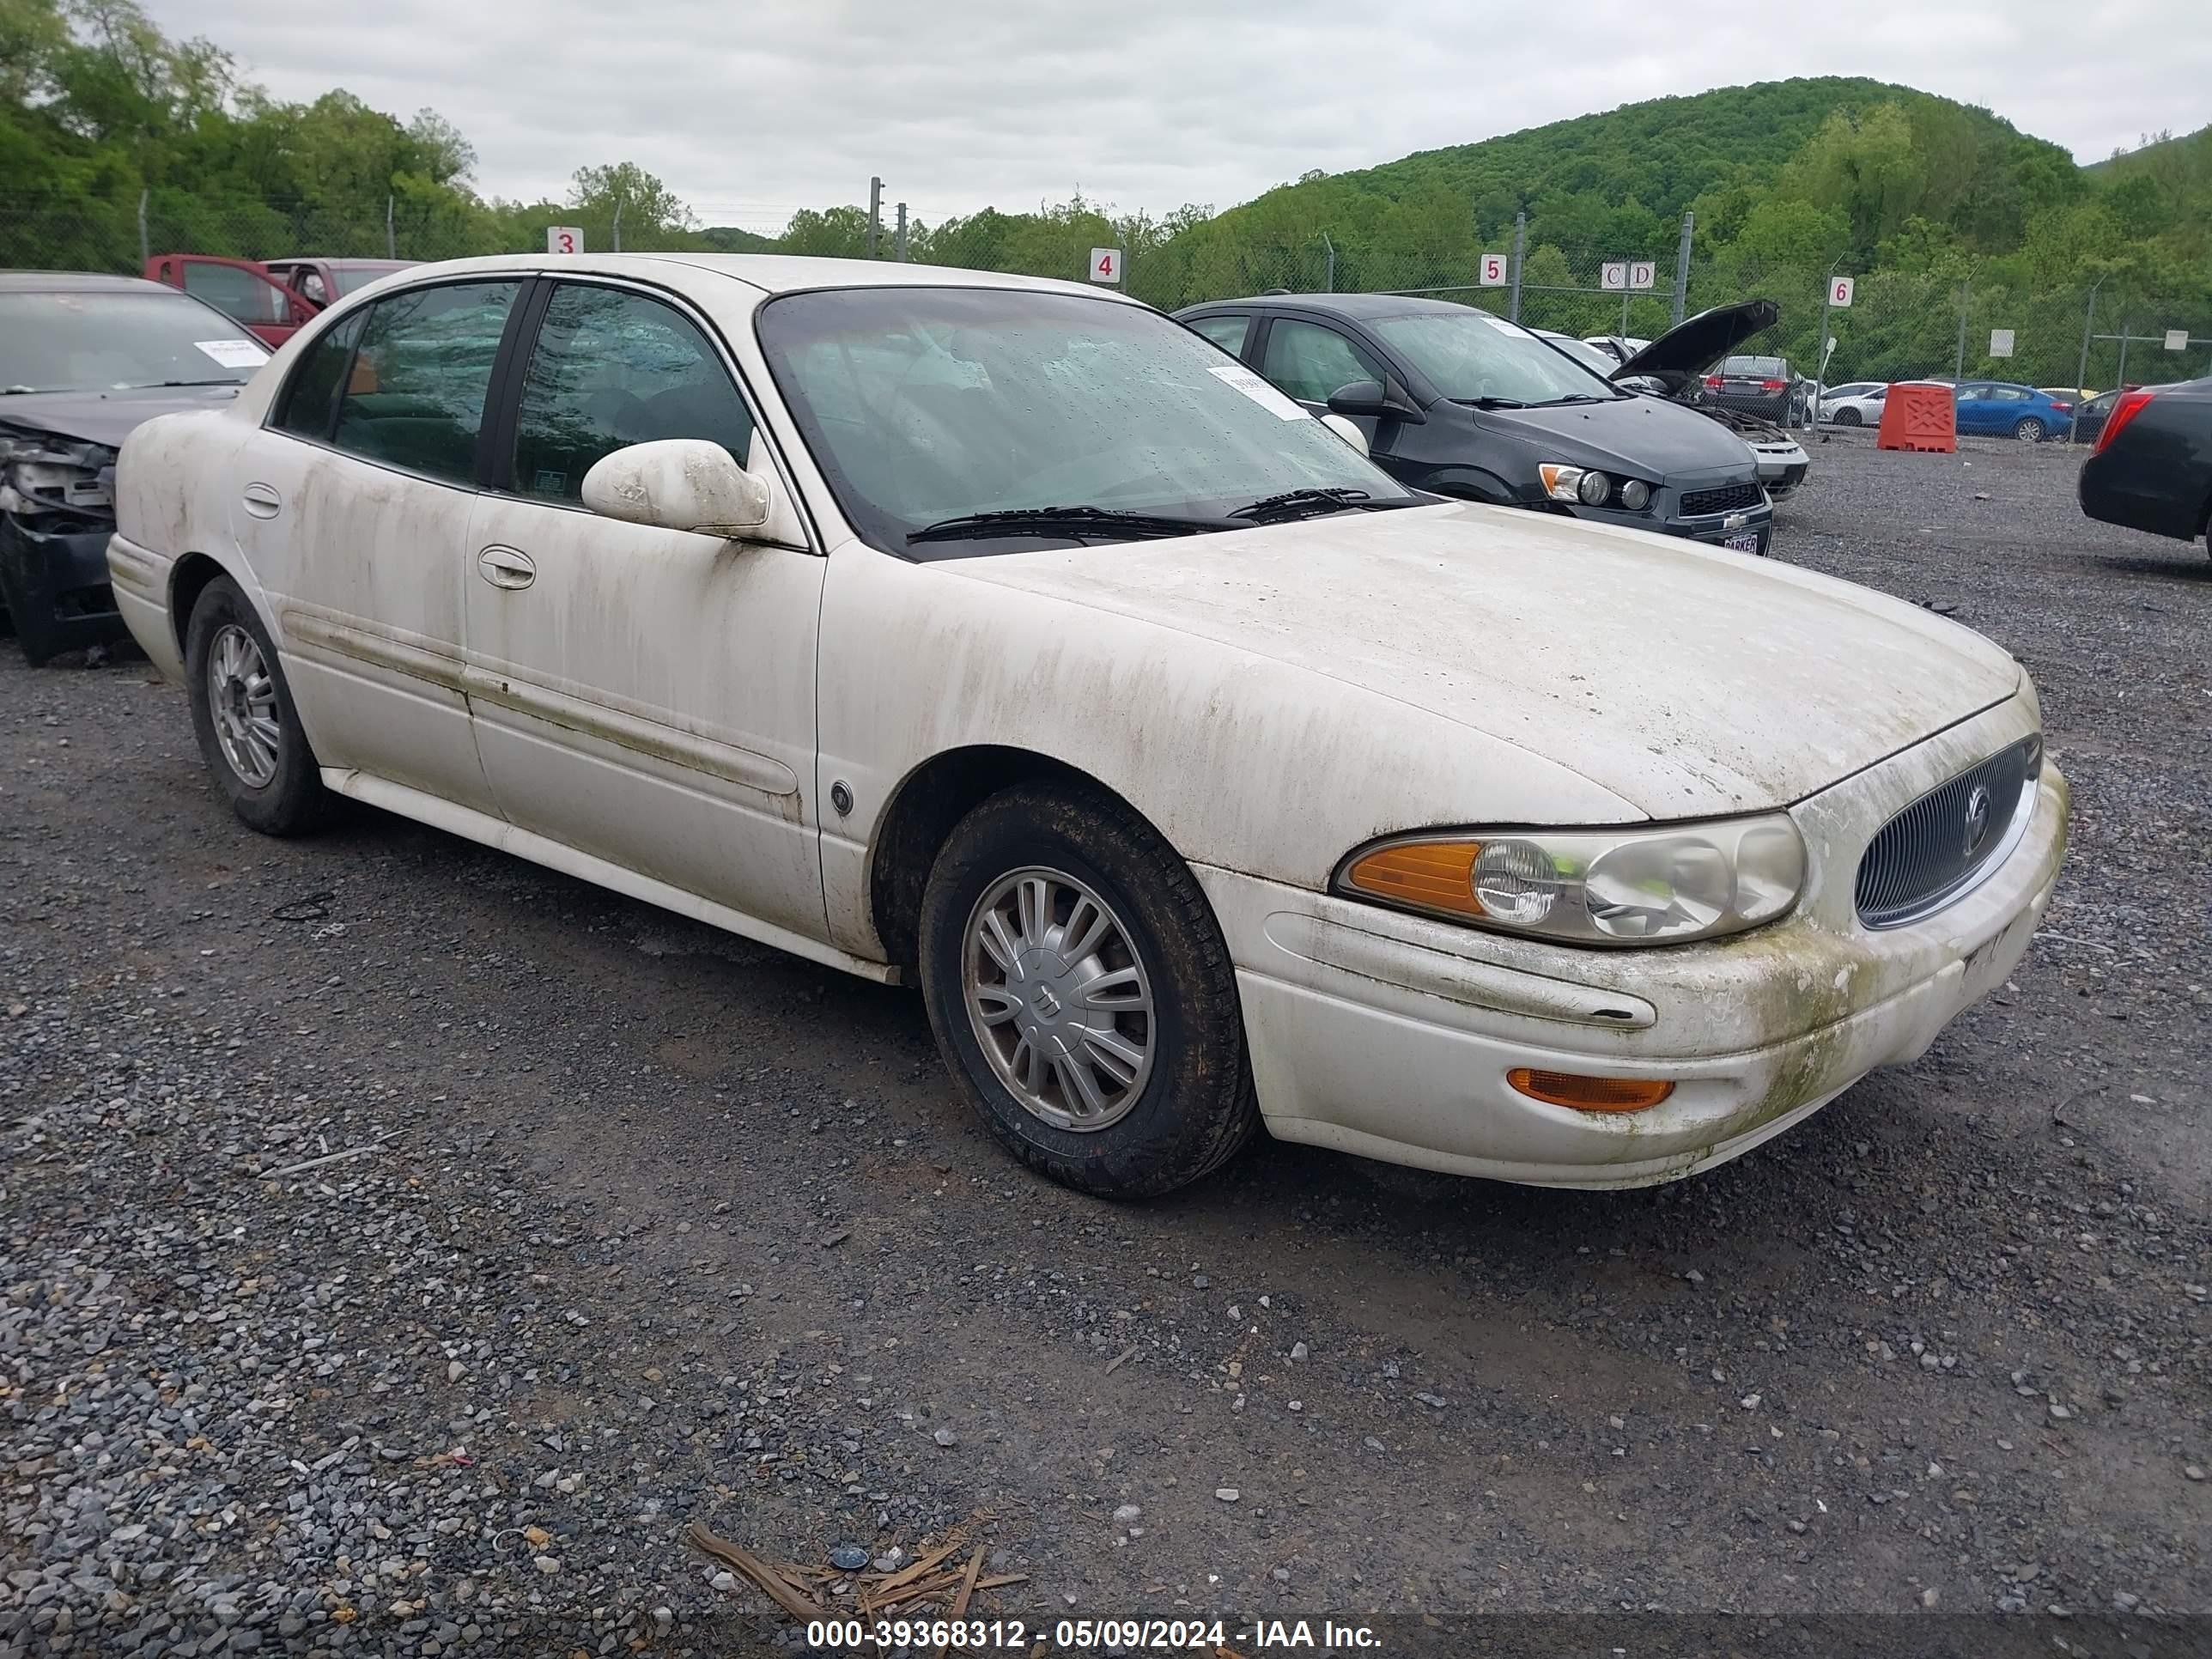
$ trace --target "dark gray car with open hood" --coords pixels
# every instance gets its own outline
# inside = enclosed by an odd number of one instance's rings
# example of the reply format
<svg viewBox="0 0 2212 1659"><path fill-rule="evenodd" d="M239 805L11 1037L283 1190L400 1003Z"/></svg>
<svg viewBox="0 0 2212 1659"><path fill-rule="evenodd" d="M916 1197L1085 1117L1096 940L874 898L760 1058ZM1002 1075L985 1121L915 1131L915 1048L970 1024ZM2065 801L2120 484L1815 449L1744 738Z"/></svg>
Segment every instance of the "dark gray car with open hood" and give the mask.
<svg viewBox="0 0 2212 1659"><path fill-rule="evenodd" d="M1194 306L1175 314L1312 410L1344 416L1361 429L1374 459L1406 484L1438 494L1560 513L1765 553L1772 512L1749 448L1725 428L1674 402L1627 392L1524 329L1480 309L1430 299L1389 295L1262 295Z"/></svg>
<svg viewBox="0 0 2212 1659"><path fill-rule="evenodd" d="M1691 318L1638 350L1607 373L1609 380L1631 390L1644 390L1689 407L1734 433L1753 449L1761 482L1773 501L1782 501L1802 482L1810 465L1803 447L1783 427L1733 403L1716 388L1708 372L1726 361L1742 343L1775 325L1779 308L1772 300L1756 299L1709 309Z"/></svg>
<svg viewBox="0 0 2212 1659"><path fill-rule="evenodd" d="M265 347L232 319L198 300L151 281L84 272L0 271L0 600L27 660L40 665L58 652L119 640L126 635L109 586L106 546L114 529L113 470L117 452L130 432L155 416L229 400L269 354Z"/></svg>

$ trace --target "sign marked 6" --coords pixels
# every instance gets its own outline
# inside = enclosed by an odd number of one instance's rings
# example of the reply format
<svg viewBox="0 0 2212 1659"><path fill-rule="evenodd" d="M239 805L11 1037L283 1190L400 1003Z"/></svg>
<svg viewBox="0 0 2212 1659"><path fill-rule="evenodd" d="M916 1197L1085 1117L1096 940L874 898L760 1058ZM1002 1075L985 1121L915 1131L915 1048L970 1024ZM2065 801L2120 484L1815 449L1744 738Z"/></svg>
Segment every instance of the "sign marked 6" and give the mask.
<svg viewBox="0 0 2212 1659"><path fill-rule="evenodd" d="M1827 301L1832 307L1846 309L1851 306L1855 291L1855 277L1846 276L1833 278L1830 285Z"/></svg>

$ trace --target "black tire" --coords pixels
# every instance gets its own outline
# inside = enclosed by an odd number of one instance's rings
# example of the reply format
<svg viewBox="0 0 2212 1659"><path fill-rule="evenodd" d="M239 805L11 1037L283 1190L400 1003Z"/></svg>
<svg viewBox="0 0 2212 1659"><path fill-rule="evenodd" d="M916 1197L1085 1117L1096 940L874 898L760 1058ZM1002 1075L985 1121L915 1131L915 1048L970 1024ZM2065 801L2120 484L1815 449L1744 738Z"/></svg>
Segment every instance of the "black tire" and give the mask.
<svg viewBox="0 0 2212 1659"><path fill-rule="evenodd" d="M12 580L4 567L0 567L0 605L4 605L10 630L15 634L27 664L33 668L46 665L61 648L52 636L51 617L42 617L26 599L18 583Z"/></svg>
<svg viewBox="0 0 2212 1659"><path fill-rule="evenodd" d="M1212 911L1184 861L1130 808L1100 792L1070 786L1022 785L986 800L957 824L936 860L925 890L920 927L921 983L933 1029L956 1086L1009 1150L1032 1168L1066 1185L1103 1198L1132 1199L1159 1195L1210 1174L1243 1148L1259 1122L1233 967ZM1151 1071L1124 1115L1098 1129L1060 1127L1032 1113L1002 1081L984 1054L964 994L968 929L983 898L1003 877L1036 866L1088 886L1115 915L1152 987Z"/></svg>
<svg viewBox="0 0 2212 1659"><path fill-rule="evenodd" d="M186 684L195 732L204 762L239 818L258 832L276 836L296 836L318 827L330 817L333 799L322 784L318 763L302 729L274 645L243 592L230 578L213 580L201 592L187 623L185 646ZM216 729L210 684L210 661L217 637L228 626L244 629L258 647L274 693L274 717L277 730L274 775L258 786L242 775L226 754Z"/></svg>
<svg viewBox="0 0 2212 1659"><path fill-rule="evenodd" d="M2012 436L2017 441L2032 443L2041 443L2045 434L2045 427L2040 420L2033 416L2026 416L2020 420L2012 429Z"/></svg>
<svg viewBox="0 0 2212 1659"><path fill-rule="evenodd" d="M1833 423L1840 426L1858 427L1863 423L1860 411L1855 408L1845 408L1837 411L1833 418Z"/></svg>

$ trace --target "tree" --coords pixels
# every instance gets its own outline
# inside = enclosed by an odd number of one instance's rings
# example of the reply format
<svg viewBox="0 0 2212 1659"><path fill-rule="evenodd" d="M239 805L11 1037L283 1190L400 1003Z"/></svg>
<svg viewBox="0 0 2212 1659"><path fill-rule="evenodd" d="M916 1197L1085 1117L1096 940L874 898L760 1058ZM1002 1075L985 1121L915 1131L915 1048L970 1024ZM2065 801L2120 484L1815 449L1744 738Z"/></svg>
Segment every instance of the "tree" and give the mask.
<svg viewBox="0 0 2212 1659"><path fill-rule="evenodd" d="M690 209L656 177L633 162L624 161L609 165L580 167L573 176L567 204L586 234L586 246L614 246L617 239L625 246L641 247L666 246L672 235L689 231L694 221Z"/></svg>

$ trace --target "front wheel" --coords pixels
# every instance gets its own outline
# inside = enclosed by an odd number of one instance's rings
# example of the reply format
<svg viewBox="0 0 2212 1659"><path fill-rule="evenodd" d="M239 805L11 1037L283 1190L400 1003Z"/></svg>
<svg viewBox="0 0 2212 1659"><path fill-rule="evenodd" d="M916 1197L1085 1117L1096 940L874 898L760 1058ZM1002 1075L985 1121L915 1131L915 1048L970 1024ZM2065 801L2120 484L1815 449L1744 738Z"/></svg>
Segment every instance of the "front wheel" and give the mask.
<svg viewBox="0 0 2212 1659"><path fill-rule="evenodd" d="M2039 443L2045 436L2045 429L2044 423L2035 417L2028 416L2019 421L2013 429L2012 435L2015 440L2027 443Z"/></svg>
<svg viewBox="0 0 2212 1659"><path fill-rule="evenodd" d="M1862 424L1862 417L1859 410L1853 408L1846 408L1837 411L1833 417L1834 423L1840 426L1856 427Z"/></svg>
<svg viewBox="0 0 2212 1659"><path fill-rule="evenodd" d="M921 980L929 1018L956 1085L999 1139L1029 1165L1066 1185L1106 1198L1139 1198L1163 1194L1208 1174L1239 1151L1258 1123L1232 963L1211 909L1185 862L1127 806L1098 792L1066 786L1020 786L987 800L958 824L935 863L925 892L921 926Z"/></svg>
<svg viewBox="0 0 2212 1659"><path fill-rule="evenodd" d="M313 829L326 817L330 803L271 641L243 592L230 578L222 577L209 584L191 612L186 631L186 678L195 732L205 763L240 819L260 832L282 837Z"/></svg>

